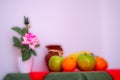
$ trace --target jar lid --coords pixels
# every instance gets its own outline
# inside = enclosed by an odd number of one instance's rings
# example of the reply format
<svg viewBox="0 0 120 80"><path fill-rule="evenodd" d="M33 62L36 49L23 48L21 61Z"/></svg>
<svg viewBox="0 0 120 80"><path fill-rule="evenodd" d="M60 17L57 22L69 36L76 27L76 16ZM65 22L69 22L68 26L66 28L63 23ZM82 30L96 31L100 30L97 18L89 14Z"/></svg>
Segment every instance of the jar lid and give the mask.
<svg viewBox="0 0 120 80"><path fill-rule="evenodd" d="M49 44L51 45L47 45L46 48L48 49L52 49L63 50L61 47L61 45L57 44Z"/></svg>

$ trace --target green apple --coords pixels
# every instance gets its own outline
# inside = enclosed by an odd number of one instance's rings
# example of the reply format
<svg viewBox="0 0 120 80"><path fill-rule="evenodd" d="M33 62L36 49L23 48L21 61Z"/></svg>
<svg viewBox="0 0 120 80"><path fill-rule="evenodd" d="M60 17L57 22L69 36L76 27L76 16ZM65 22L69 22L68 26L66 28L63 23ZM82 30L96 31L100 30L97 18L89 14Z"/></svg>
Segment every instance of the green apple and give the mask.
<svg viewBox="0 0 120 80"><path fill-rule="evenodd" d="M52 56L49 60L49 64L48 65L50 69L50 71L54 72L58 72L62 71L62 65L63 57L61 56L59 56L55 55L57 56Z"/></svg>

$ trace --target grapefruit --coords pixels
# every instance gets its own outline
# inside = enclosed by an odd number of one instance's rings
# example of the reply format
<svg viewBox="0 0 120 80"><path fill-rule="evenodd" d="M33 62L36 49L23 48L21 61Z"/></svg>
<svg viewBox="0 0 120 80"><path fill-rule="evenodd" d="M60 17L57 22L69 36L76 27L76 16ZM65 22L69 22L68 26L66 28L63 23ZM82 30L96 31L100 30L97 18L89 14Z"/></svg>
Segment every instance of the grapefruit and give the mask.
<svg viewBox="0 0 120 80"><path fill-rule="evenodd" d="M80 54L77 59L77 66L79 70L84 71L89 71L94 70L95 65L96 61L95 63L95 57L93 55L87 54Z"/></svg>

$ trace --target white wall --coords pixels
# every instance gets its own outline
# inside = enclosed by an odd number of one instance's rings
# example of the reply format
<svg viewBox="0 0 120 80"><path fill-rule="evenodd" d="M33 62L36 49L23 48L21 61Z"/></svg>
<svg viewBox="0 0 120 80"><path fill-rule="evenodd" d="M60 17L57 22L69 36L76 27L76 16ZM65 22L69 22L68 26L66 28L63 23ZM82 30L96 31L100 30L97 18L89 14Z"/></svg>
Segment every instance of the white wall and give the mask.
<svg viewBox="0 0 120 80"><path fill-rule="evenodd" d="M103 34L102 32L103 36L103 40L104 46L103 45L104 49L103 47L104 54L103 55L109 62L109 67L112 68L120 68L119 60L120 54L120 49L119 51L120 47L120 41L119 43L120 39L120 7L119 3L120 5L120 0L101 0L101 13L102 17L101 15L102 21L101 19L103 30Z"/></svg>
<svg viewBox="0 0 120 80"><path fill-rule="evenodd" d="M120 44L119 42L120 38L119 33L120 25L119 20L120 22L120 14L119 16L120 11L119 7L120 1L118 0L43 0L19 0L21 1L15 0L0 0L0 35L1 39L0 44L1 57L0 58L0 80L8 73L13 72L18 72L17 63L17 57L20 53L20 51L16 48L12 46L12 39L13 35L19 36L16 33L10 29L12 28L10 27L17 26L23 27L23 16L28 16L30 17L31 27L32 25L31 31L38 35L39 38L41 43L41 47L37 50L38 57L35 57L35 61L33 69L33 71L47 71L47 69L44 60L44 56L46 55L46 51L45 46L48 44L57 43L62 45L64 50L64 56L66 56L70 54L70 53L77 52L83 50L87 50L104 57L108 60L109 64L109 68L119 68L120 64L118 64L118 60L120 56L120 52L119 50Z"/></svg>

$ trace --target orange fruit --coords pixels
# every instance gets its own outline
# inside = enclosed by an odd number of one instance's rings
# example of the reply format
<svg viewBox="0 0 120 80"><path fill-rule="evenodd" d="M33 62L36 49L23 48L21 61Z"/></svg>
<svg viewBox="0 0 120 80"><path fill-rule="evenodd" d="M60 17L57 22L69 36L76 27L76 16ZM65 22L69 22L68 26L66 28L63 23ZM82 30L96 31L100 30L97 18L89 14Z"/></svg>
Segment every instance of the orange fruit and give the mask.
<svg viewBox="0 0 120 80"><path fill-rule="evenodd" d="M99 71L106 70L108 66L108 64L106 60L104 58L100 57L96 57L96 61L95 70Z"/></svg>
<svg viewBox="0 0 120 80"><path fill-rule="evenodd" d="M76 64L77 66L76 60L72 58L65 58L62 63L62 69L67 72L70 72L75 70L76 68Z"/></svg>

